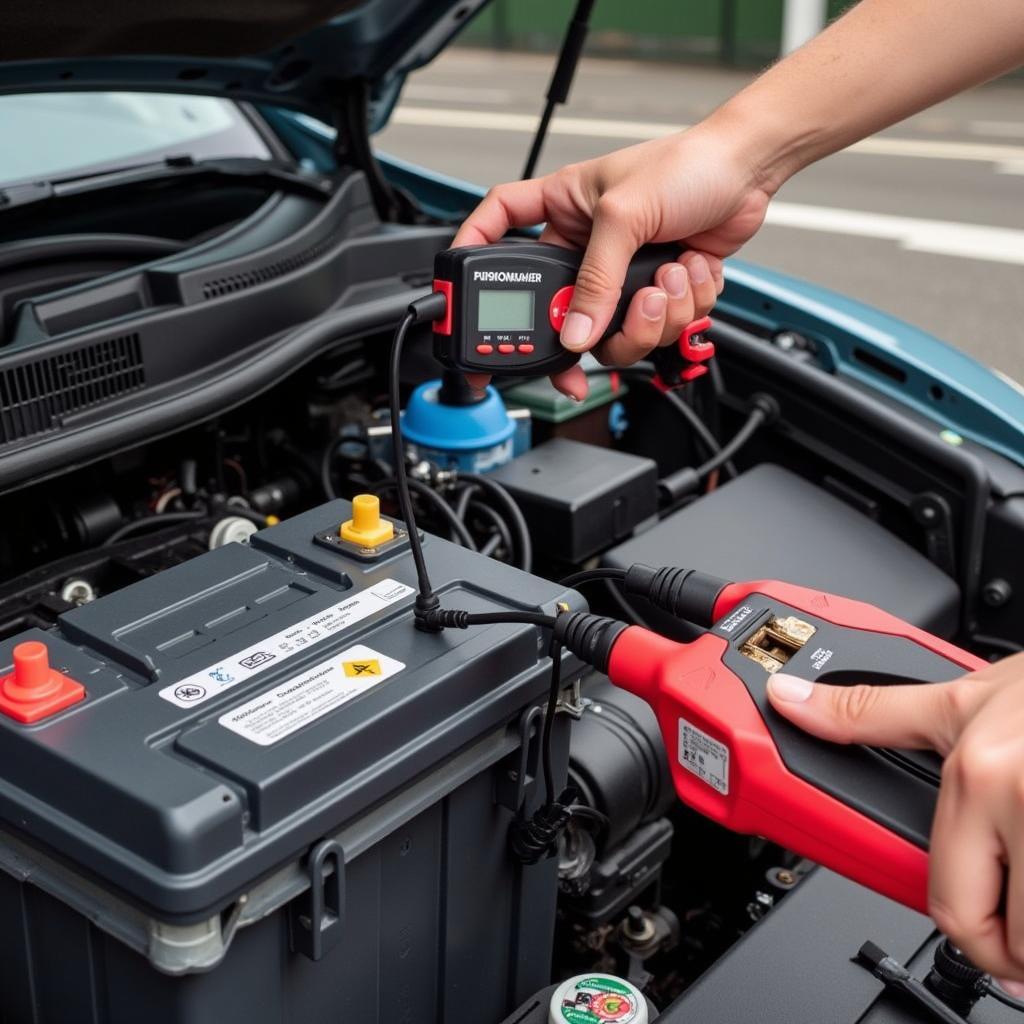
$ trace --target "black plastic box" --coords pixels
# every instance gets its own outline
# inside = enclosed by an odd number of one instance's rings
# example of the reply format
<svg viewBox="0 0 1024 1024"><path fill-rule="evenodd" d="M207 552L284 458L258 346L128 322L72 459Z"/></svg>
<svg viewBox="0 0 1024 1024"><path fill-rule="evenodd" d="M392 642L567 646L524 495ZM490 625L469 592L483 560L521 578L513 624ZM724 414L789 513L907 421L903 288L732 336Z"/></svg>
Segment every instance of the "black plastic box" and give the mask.
<svg viewBox="0 0 1024 1024"><path fill-rule="evenodd" d="M690 987L687 991L657 1018L658 1024L923 1024L929 1024L934 1018L902 997L885 992L883 984L855 960L858 949L868 940L876 943L920 980L927 976L939 938L930 919L819 867ZM970 1013L971 1024L1012 1024L1021 1014L986 997Z"/></svg>
<svg viewBox="0 0 1024 1024"><path fill-rule="evenodd" d="M52 664L85 684L87 699L31 727L0 715L0 1018L37 1024L222 1024L226 1021L379 1024L496 1021L549 980L557 883L555 860L524 868L510 857L505 837L516 806L536 800L535 736L548 686L546 647L534 626L502 625L434 635L413 628L414 569L407 551L368 565L314 543L314 536L350 517L350 505L339 500L260 533L247 545L231 544L65 614L52 634L37 630L0 645L0 674L10 671L12 646L30 635L47 643ZM434 586L447 606L490 611L582 604L577 594L429 536L424 547ZM568 732L561 715L556 725L556 770L565 778Z"/></svg>
<svg viewBox="0 0 1024 1024"><path fill-rule="evenodd" d="M630 537L637 526L658 514L657 466L652 460L563 438L555 437L496 470L491 476L511 492L525 514L536 547L543 553L564 562L580 562L617 541Z"/></svg>

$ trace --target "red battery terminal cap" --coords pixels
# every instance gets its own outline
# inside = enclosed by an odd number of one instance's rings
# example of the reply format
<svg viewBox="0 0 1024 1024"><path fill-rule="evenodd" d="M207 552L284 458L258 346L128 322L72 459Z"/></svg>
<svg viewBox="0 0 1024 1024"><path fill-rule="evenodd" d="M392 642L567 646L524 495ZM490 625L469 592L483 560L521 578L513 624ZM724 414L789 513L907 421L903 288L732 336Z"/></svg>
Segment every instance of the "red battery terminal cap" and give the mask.
<svg viewBox="0 0 1024 1024"><path fill-rule="evenodd" d="M0 680L0 712L22 723L34 723L84 699L86 690L83 685L51 667L46 645L38 641L26 641L15 646L13 652L14 670Z"/></svg>

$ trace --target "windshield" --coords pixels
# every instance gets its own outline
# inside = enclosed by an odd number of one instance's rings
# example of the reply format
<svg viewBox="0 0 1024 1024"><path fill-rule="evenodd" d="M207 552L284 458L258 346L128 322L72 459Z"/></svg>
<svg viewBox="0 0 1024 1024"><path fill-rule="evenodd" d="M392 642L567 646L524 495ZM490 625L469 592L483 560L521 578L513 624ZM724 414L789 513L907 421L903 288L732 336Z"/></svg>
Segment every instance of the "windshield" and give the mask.
<svg viewBox="0 0 1024 1024"><path fill-rule="evenodd" d="M174 156L190 156L198 160L227 157L252 157L269 159L272 155L262 138L234 102L214 97L148 93L92 92L29 94L0 97L0 186L22 182L104 171Z"/></svg>

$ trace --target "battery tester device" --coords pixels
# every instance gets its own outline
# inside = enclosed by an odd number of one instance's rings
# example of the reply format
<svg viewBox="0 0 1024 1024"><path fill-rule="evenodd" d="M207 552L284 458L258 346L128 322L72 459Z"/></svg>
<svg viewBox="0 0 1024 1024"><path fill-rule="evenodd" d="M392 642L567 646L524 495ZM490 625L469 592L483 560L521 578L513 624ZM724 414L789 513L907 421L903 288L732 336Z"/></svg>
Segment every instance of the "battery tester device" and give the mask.
<svg viewBox="0 0 1024 1024"><path fill-rule="evenodd" d="M560 345L560 333L571 302L581 253L548 243L508 241L442 251L435 259L434 290L447 299L445 314L433 323L435 355L439 362L448 369L499 376L525 376L555 373L569 368L581 357ZM675 388L706 373L706 363L714 354L714 346L702 336L711 323L706 316L687 326L677 344L652 352L662 386ZM674 245L649 245L640 249L630 264L619 301L605 334L606 338L620 329L631 298L637 290L651 284L658 266L677 260L680 250Z"/></svg>

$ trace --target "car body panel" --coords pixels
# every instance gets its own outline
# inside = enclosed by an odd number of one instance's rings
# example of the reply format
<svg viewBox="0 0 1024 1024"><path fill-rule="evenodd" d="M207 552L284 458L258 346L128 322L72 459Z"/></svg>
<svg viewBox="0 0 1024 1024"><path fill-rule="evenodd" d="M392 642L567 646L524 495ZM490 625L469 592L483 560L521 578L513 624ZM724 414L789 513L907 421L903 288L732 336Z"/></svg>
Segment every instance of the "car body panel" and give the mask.
<svg viewBox="0 0 1024 1024"><path fill-rule="evenodd" d="M332 163L332 107L350 80L367 83L370 97L369 128L376 131L386 123L407 73L433 59L487 0L365 0L308 0L294 8L239 6L239 0L215 0L188 17L195 36L183 35L174 0L157 0L140 8L139 23L123 22L124 8L118 6L92 34L72 41L54 32L54 55L4 61L6 52L18 53L19 38L0 39L0 94L77 90L133 90L228 96L257 103L275 131L303 163L326 171ZM728 285L720 304L722 314L744 319L767 337L791 330L811 338L823 368L895 399L931 420L951 444L968 437L1024 465L1024 389L928 334L864 304L793 278L733 259L727 270ZM393 158L382 158L387 174L433 215L455 221L471 208L482 192L478 187ZM269 24L252 29L261 41L278 43L252 55L240 55L224 25L245 24L245 12L258 19L265 12ZM162 56L147 49L158 45L162 24L173 26L178 39L197 38L192 56ZM81 17L73 0L47 0L45 12L70 25ZM211 27L210 39L203 43L202 26ZM36 32L36 48L47 45Z"/></svg>
<svg viewBox="0 0 1024 1024"><path fill-rule="evenodd" d="M225 96L241 101L275 104L330 119L332 104L349 81L366 81L371 89L370 127L383 126L408 72L432 60L488 0L306 0L286 5L234 0L214 0L183 8L178 0L150 0L133 8L114 3L107 8L79 4L76 0L46 0L38 5L15 5L0 14L0 94L64 91L155 92ZM238 52L248 41L258 48L251 53ZM125 18L128 10L137 11L137 22ZM190 50L174 51L179 41Z"/></svg>

